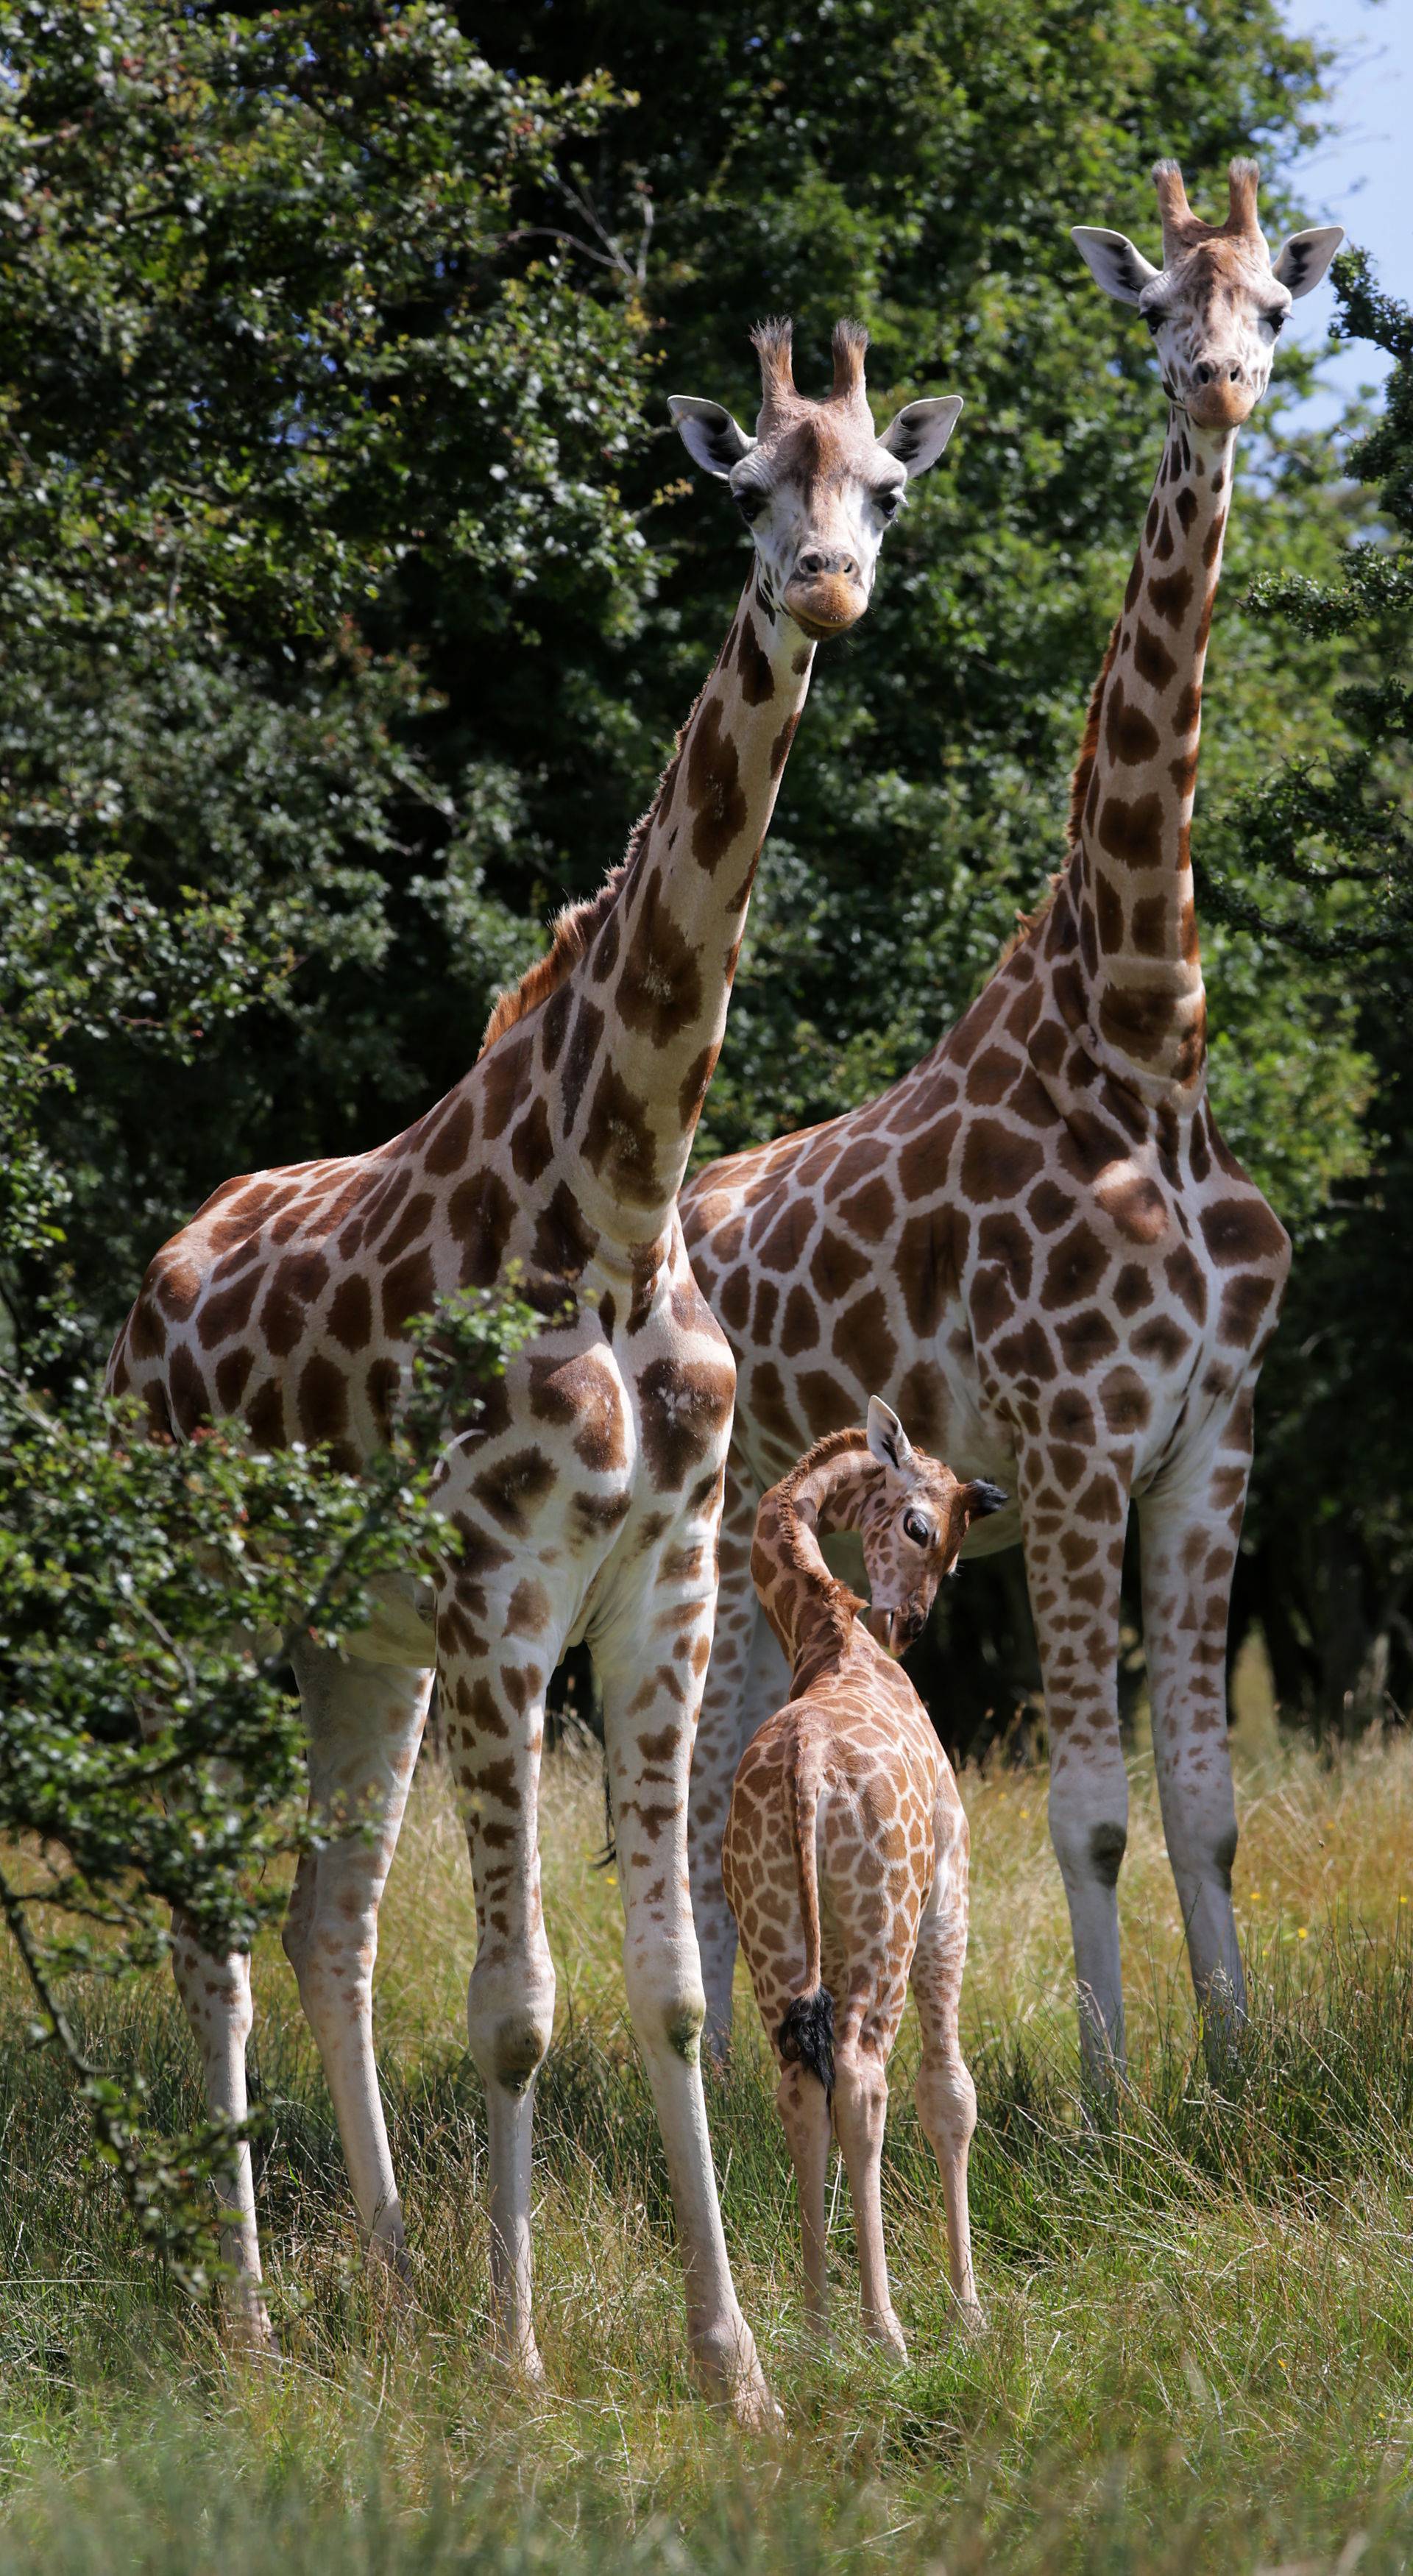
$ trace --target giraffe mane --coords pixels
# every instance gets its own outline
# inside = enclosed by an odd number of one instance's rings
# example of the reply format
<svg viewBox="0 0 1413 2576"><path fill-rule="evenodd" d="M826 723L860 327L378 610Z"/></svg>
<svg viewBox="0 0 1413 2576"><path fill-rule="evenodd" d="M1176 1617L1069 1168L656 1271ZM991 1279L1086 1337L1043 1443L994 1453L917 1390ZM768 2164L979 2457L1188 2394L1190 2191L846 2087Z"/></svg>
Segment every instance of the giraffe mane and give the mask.
<svg viewBox="0 0 1413 2576"><path fill-rule="evenodd" d="M1121 620L1115 620L1100 669L1092 689L1080 749L1071 779L1067 825L1067 863L1050 874L1045 894L1033 912L1017 914L1017 927L1004 945L987 980L988 984L1043 924L1052 909L1066 874L1068 861L1078 846L1084 811L1096 759L1104 690L1116 652Z"/></svg>
<svg viewBox="0 0 1413 2576"><path fill-rule="evenodd" d="M563 908L554 919L550 950L528 968L517 984L502 990L494 1003L478 1053L478 1060L515 1024L534 1010L567 980L591 945L595 935L613 908L638 857L673 776L683 741L693 721L707 682L676 737L673 754L660 777L652 801L630 830L623 858L609 872L595 893Z"/></svg>
<svg viewBox="0 0 1413 2576"><path fill-rule="evenodd" d="M589 947L596 932L613 907L651 817L651 809L634 827L625 857L612 868L595 894L562 908L554 920L552 946L529 967L516 985L502 990L494 1003L477 1057L484 1056L513 1025L533 1011L565 982Z"/></svg>

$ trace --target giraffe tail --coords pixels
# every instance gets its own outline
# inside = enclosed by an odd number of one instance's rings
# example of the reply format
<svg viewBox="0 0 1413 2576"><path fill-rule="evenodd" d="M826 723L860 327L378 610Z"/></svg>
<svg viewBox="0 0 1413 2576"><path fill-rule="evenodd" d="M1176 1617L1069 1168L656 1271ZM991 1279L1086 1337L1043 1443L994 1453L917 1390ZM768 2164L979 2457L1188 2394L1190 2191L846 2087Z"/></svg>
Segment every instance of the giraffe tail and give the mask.
<svg viewBox="0 0 1413 2576"><path fill-rule="evenodd" d="M775 2038L782 2062L801 2064L823 2086L827 2098L832 2098L835 2074L833 1997L822 1982L820 1913L816 1843L816 1821L821 1781L796 1733L787 1778L787 1799L805 1941L805 1982L802 1991L791 2000Z"/></svg>

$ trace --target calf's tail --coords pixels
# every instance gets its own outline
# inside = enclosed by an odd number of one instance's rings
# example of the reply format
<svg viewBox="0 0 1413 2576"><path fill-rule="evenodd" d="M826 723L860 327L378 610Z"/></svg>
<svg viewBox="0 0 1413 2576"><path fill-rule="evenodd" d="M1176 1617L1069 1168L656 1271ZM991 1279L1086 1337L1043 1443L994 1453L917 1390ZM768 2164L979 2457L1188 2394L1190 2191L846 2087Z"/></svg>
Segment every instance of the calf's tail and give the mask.
<svg viewBox="0 0 1413 2576"><path fill-rule="evenodd" d="M805 1943L805 1978L803 1988L789 2003L776 2035L780 2056L786 2064L798 2063L816 2078L831 2098L835 2078L833 1997L822 1982L820 1913L816 1843L816 1824L820 1787L819 1775L797 1733L787 1776L787 1798Z"/></svg>

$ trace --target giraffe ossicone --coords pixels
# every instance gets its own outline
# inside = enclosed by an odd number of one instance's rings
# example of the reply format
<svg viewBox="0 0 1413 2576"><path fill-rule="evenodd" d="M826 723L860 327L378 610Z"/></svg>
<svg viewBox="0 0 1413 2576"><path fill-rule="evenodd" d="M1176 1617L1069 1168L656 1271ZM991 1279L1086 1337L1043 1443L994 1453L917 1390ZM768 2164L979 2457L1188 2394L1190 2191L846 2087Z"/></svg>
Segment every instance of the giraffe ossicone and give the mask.
<svg viewBox="0 0 1413 2576"><path fill-rule="evenodd" d="M1134 565L1088 712L1061 871L972 1007L917 1068L864 1108L705 1169L683 1195L688 1252L738 1361L738 1399L724 1509L717 1627L692 1776L691 1867L712 2041L728 2031L735 1932L720 1890L720 1851L741 1746L781 1696L781 1665L750 1585L756 1499L811 1441L857 1418L863 1395L881 1384L930 1450L1014 1492L1017 1506L973 1532L972 1552L1022 1541L1041 1658L1051 1759L1050 1825L1070 1907L1085 2065L1104 2081L1125 2050L1116 1887L1126 1842L1128 1791L1116 1706L1120 1584L1129 1505L1140 1513L1145 1634L1161 1809L1209 2051L1222 2054L1245 2003L1230 1885L1237 1831L1226 1731L1226 1616L1248 1481L1255 1382L1289 1270L1287 1233L1220 1137L1206 1092L1206 1016L1189 849L1204 666L1230 496L1237 429L1265 388L1283 314L1322 277L1341 237L1334 227L1295 235L1272 260L1256 222L1256 166L1234 162L1224 223L1194 217L1174 164L1157 165L1164 262L1156 269L1120 235L1083 227L1076 241L1101 285L1150 324L1169 406L1166 438Z"/></svg>
<svg viewBox="0 0 1413 2576"><path fill-rule="evenodd" d="M328 1841L302 1859L283 1937L328 2076L356 2202L373 2251L403 2263L403 2224L373 2060L372 1985L379 1903L400 1827L435 1662L451 1766L466 1810L479 1933L468 1993L468 2039L487 2092L493 2310L501 2352L530 2378L541 2370L531 2317L531 2123L535 2077L551 2038L556 1986L541 1910L538 1799L546 1686L566 1646L587 1638L599 1673L625 1914L625 1985L668 2153L696 2370L752 2421L772 2407L728 2270L696 2044L705 2009L685 1869L688 1764L712 1630L721 1491L735 1381L730 1353L688 1267L676 1199L721 1038L754 874L821 636L854 623L867 604L883 533L904 479L939 454L957 406L912 406L880 441L863 392L864 334L838 326L833 391L816 403L794 391L788 324L758 332L764 399L754 441L738 461L751 562L726 642L626 854L597 896L561 915L550 952L497 1004L475 1067L410 1129L374 1151L229 1180L157 1255L111 1356L109 1386L144 1397L157 1432L186 1438L209 1416L237 1417L264 1448L303 1437L352 1470L384 1439L418 1316L456 1288L492 1286L514 1263L546 1326L486 1395L475 1429L450 1441L436 1495L447 1538L435 1564L381 1584L373 1625L338 1654L290 1640L309 1733L311 1802L321 1819L356 1813L370 1831ZM183 1933L175 1958L214 2110L244 2116L249 1961L210 1960ZM247 2332L265 2333L249 2150L232 2176L226 2244ZM686 403L679 426L699 457L715 407Z"/></svg>
<svg viewBox="0 0 1413 2576"><path fill-rule="evenodd" d="M894 1659L922 1630L941 1579L954 1568L971 1522L1001 1509L1007 1497L987 1480L959 1481L945 1465L913 1448L893 1410L873 1396L865 1431L841 1430L820 1440L760 1502L750 1566L760 1603L790 1667L789 1699L755 1733L736 1770L723 1846L723 1883L781 2075L777 2096L797 2178L808 2311L822 2325L827 2306L825 2198L832 2115L854 2202L866 2332L904 2359L907 2350L890 2294L882 2225L880 2164L887 2105L887 2066L911 1984L923 2039L916 2088L919 2115L942 2169L952 2290L963 2315L977 2311L968 2219L967 2161L976 2112L974 2087L960 2050L958 2015L968 1929L969 1830L953 1774L922 1702ZM822 1533L858 1531L872 1598L868 1608L828 1570L819 1544Z"/></svg>

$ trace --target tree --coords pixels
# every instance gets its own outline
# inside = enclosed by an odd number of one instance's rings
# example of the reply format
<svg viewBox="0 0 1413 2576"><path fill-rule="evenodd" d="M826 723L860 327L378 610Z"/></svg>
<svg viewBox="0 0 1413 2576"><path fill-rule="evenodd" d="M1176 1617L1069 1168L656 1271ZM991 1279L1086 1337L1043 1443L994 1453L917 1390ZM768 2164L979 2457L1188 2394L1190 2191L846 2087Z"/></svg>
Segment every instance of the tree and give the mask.
<svg viewBox="0 0 1413 2576"><path fill-rule="evenodd" d="M571 623L612 624L645 578L643 537L614 488L620 458L638 435L642 395L632 314L571 291L551 267L516 254L517 208L571 136L582 146L610 105L601 77L561 94L495 74L436 6L165 11L146 0L35 3L1 13L0 196L4 202L1 548L9 605L0 742L14 854L34 889L92 890L116 947L62 1031L68 1087L47 1092L39 1128L65 1178L67 1253L91 1313L107 1324L160 1236L230 1168L366 1137L427 1091L417 1023L457 1020L462 1059L473 1047L483 983L519 964L536 937L477 898L482 857L515 811L515 782L465 746L437 767L422 739L434 702L411 618L376 615L420 565L460 576L458 653L493 655L532 595ZM470 1007L444 972L448 936L480 947ZM12 1271L3 1284L22 1327L37 1279ZM402 961L397 1006L380 1004L393 953Z"/></svg>

